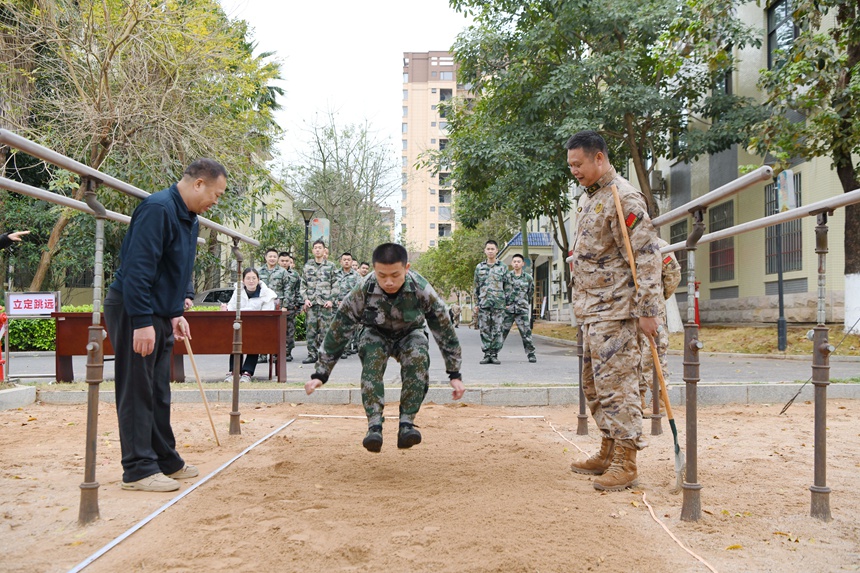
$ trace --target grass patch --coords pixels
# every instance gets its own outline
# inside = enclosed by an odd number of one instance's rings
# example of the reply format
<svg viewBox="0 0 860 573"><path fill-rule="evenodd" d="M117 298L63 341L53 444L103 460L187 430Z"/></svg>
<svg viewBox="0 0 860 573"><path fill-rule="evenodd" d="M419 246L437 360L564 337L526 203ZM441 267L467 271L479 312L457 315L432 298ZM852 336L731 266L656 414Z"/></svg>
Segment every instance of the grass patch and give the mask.
<svg viewBox="0 0 860 573"><path fill-rule="evenodd" d="M783 355L778 349L777 330L776 325L763 327L727 327L711 325L705 325L699 328L700 339L704 344L703 352L715 352ZM805 337L809 327L788 327L787 332L787 348L784 354L793 355L812 355L812 342ZM536 321L533 330L535 334L567 340L575 341L577 328L564 323ZM835 354L842 356L860 356L860 335L849 335ZM844 335L841 325L830 325L830 344L838 344ZM670 333L670 349L682 351L684 333Z"/></svg>

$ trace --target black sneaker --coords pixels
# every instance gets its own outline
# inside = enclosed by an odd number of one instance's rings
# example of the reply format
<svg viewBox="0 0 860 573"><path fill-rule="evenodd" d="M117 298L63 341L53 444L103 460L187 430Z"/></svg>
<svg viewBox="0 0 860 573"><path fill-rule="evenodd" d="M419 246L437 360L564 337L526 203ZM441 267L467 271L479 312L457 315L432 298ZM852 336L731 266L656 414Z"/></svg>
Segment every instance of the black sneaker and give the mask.
<svg viewBox="0 0 860 573"><path fill-rule="evenodd" d="M382 427L381 425L370 426L364 439L363 440L362 445L369 451L375 453L379 453L383 444ZM420 442L420 435L419 440Z"/></svg>
<svg viewBox="0 0 860 573"><path fill-rule="evenodd" d="M499 365L500 363L496 355L491 355L490 358L490 363L492 364Z"/></svg>
<svg viewBox="0 0 860 573"><path fill-rule="evenodd" d="M400 449L407 449L420 443L422 439L420 432L415 428L413 424L405 422L401 422L399 427L397 447Z"/></svg>
<svg viewBox="0 0 860 573"><path fill-rule="evenodd" d="M317 360L317 358L313 356L309 356L301 362L304 364L311 364L316 362Z"/></svg>
<svg viewBox="0 0 860 573"><path fill-rule="evenodd" d="M491 356L489 355L485 355L483 359L478 363L483 365L487 364L491 364L492 362Z"/></svg>

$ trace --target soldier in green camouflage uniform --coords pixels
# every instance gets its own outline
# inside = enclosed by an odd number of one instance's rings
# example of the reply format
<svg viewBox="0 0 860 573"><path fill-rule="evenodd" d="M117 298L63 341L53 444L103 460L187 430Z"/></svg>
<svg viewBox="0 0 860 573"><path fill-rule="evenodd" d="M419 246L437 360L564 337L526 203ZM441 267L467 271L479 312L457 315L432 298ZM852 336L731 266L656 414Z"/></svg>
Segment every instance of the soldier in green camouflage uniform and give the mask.
<svg viewBox="0 0 860 573"><path fill-rule="evenodd" d="M474 294L475 306L480 309L478 318L482 347L484 356L479 364L500 364L497 356L503 345L502 324L504 319L506 302L510 295L509 271L506 265L496 260L498 246L495 240L488 240L485 244L484 252L488 259L476 265L474 276Z"/></svg>
<svg viewBox="0 0 860 573"><path fill-rule="evenodd" d="M289 253L282 251L279 255L278 263L285 271L284 287L283 292L279 294L282 301L282 309L286 309L287 319L286 342L286 361L291 362L293 358L291 353L295 345L296 318L302 307L303 303L300 290L301 284L301 277L293 268L293 260Z"/></svg>
<svg viewBox="0 0 860 573"><path fill-rule="evenodd" d="M424 325L429 327L442 354L453 391L452 398L458 400L465 391L461 378L461 348L455 331L450 322L445 304L425 278L409 269L407 252L400 244L386 243L377 247L372 256L374 271L344 299L325 337L315 372L305 386L308 395L327 381L358 325L365 327L361 340L359 355L362 363L361 394L368 422L368 430L362 445L371 452L381 451L384 401L383 379L388 359L393 356L401 365L401 393L398 438L398 448L408 448L421 442L421 435L414 427L414 419L428 390L429 382L429 341Z"/></svg>
<svg viewBox="0 0 860 573"><path fill-rule="evenodd" d="M336 274L336 279L335 300L338 308L342 302L353 288L359 283L360 276L356 270L354 270L353 261L351 253L346 252L341 255L341 267ZM342 358L346 359L352 353L352 345L350 344L345 351Z"/></svg>
<svg viewBox="0 0 860 573"><path fill-rule="evenodd" d="M333 314L334 294L336 283L336 270L334 265L325 258L326 249L322 240L316 240L312 247L314 260L306 263L304 269L304 274L300 289L300 296L304 303L303 307L306 313L306 325L308 357L302 362L308 364L316 362L318 358L318 351Z"/></svg>
<svg viewBox="0 0 860 573"><path fill-rule="evenodd" d="M586 460L573 462L570 470L597 476L592 483L597 490L614 491L637 485L636 452L647 445L642 433L642 412L638 386L641 374L641 350L639 344L639 329L653 337L660 325L659 308L662 301L660 259L656 232L650 220L644 195L616 172L610 163L606 143L595 131L584 131L571 137L566 145L571 173L587 191L579 200L577 227L573 250L573 305L576 317L583 330L583 390L594 419L602 434L601 450ZM629 262L624 237L626 227L635 260ZM623 225L618 219L614 186L621 206ZM636 265L638 290L634 287L631 265Z"/></svg>
<svg viewBox="0 0 860 573"><path fill-rule="evenodd" d="M511 294L505 310L505 317L502 327L503 341L507 338L514 323L516 323L521 336L524 348L530 363L536 363L535 348L532 341L531 330L531 307L534 291L534 282L530 274L523 271L524 259L522 255L515 254L512 261L513 271L509 275L511 286Z"/></svg>
<svg viewBox="0 0 860 573"><path fill-rule="evenodd" d="M260 269L258 271L260 281L280 296L284 289L284 281L286 277L286 272L278 263L278 253L275 249L271 248L267 250L265 255L266 265Z"/></svg>
<svg viewBox="0 0 860 573"><path fill-rule="evenodd" d="M662 288L663 300L660 305L659 312L662 324L658 329L658 333L654 338L662 371L667 385L669 380L669 373L667 355L669 343L669 336L665 301L669 299L675 291L681 280L681 268L674 253L662 254ZM642 351L642 373L639 386L643 410L646 408L646 394L649 388L653 389L654 375L654 364L649 341L645 335L640 332L640 344ZM659 248L667 247L669 243L658 237L657 241Z"/></svg>

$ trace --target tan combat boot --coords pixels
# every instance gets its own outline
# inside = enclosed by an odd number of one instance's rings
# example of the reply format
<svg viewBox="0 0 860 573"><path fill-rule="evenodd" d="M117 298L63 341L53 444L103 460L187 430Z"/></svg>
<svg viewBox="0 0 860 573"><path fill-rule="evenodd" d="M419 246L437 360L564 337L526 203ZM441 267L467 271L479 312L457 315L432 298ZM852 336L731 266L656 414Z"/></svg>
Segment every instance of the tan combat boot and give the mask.
<svg viewBox="0 0 860 573"><path fill-rule="evenodd" d="M614 440L603 436L600 451L584 461L571 463L570 469L576 473L594 475L602 475L610 466L613 456Z"/></svg>
<svg viewBox="0 0 860 573"><path fill-rule="evenodd" d="M626 488L638 485L636 460L637 450L633 448L627 448L619 446L614 448L614 453L611 465L602 475L594 480L593 485L596 490L605 491L620 491Z"/></svg>

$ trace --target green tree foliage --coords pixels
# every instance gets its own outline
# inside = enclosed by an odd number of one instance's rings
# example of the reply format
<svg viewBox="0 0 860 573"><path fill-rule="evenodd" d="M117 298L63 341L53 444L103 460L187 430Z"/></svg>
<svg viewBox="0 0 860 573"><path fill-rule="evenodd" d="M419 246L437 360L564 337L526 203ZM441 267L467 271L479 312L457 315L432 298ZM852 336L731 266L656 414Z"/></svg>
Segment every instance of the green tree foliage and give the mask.
<svg viewBox="0 0 860 573"><path fill-rule="evenodd" d="M860 179L854 157L860 153L860 7L857 3L838 0L794 0L787 4L792 11L791 16L799 34L786 52L777 54L778 62L772 69L762 71L760 85L767 95L766 104L773 112L768 118L754 127L751 148L761 155L771 154L780 158L800 157L807 159L818 157L831 157L844 193L860 188ZM845 275L860 274L860 204L846 207L845 236Z"/></svg>
<svg viewBox="0 0 860 573"><path fill-rule="evenodd" d="M313 124L309 130L309 138L300 163L289 167L286 172L298 197L300 206L315 209L315 217L326 218L330 221L330 252L333 257L347 250L357 257L368 260L374 247L383 242L390 241L390 231L383 218L382 203L400 188L395 180L397 165L392 161L388 143L377 140L368 124L339 126L334 114L329 114L324 123Z"/></svg>
<svg viewBox="0 0 860 573"><path fill-rule="evenodd" d="M245 22L229 20L215 0L172 1L153 3L140 0L14 0L4 3L3 31L34 64L30 67L22 65L2 67L3 85L26 79L27 97L13 100L24 112L10 115L12 129L57 151L152 192L178 180L185 165L202 156L216 158L228 168L230 192L209 215L218 222L229 223L248 218L252 202L246 196L269 192L263 164L256 157L268 155L280 134L272 115L278 90L269 84L278 77L279 65L266 60L267 54L254 57ZM73 218L61 210L45 243L30 289L39 290L53 258L66 249L65 232ZM100 190L100 198L109 208L129 214L138 201L116 192ZM71 194L80 200L85 187L78 181Z"/></svg>
<svg viewBox="0 0 860 573"><path fill-rule="evenodd" d="M471 14L475 23L457 39L454 50L459 65L458 80L471 85L478 100L452 104L450 144L435 161L453 163L452 181L460 196L458 217L469 227L496 209L507 209L526 219L542 214L551 218L557 231L556 242L566 252L568 248L562 220L569 207L568 186L570 181L562 145L570 134L583 129L596 129L606 137L614 164L623 170L628 158L633 160L634 175L644 193L651 199L649 176L655 157L692 158L703 152L715 152L745 139L749 118L760 112L752 101L721 92L718 85L733 64L731 48L756 43L749 28L738 23L729 3L707 0L598 1L537 0L523 3L506 0L451 0L452 8Z"/></svg>
<svg viewBox="0 0 860 573"><path fill-rule="evenodd" d="M455 296L459 299L460 295L472 292L475 266L485 258L483 251L486 241L492 239L503 245L504 237L509 236L515 229L516 221L500 211L486 220L479 223L472 229L461 227L455 230L450 239L440 240L438 246L430 248L419 256L414 265L415 270L427 278L436 290L445 297Z"/></svg>

